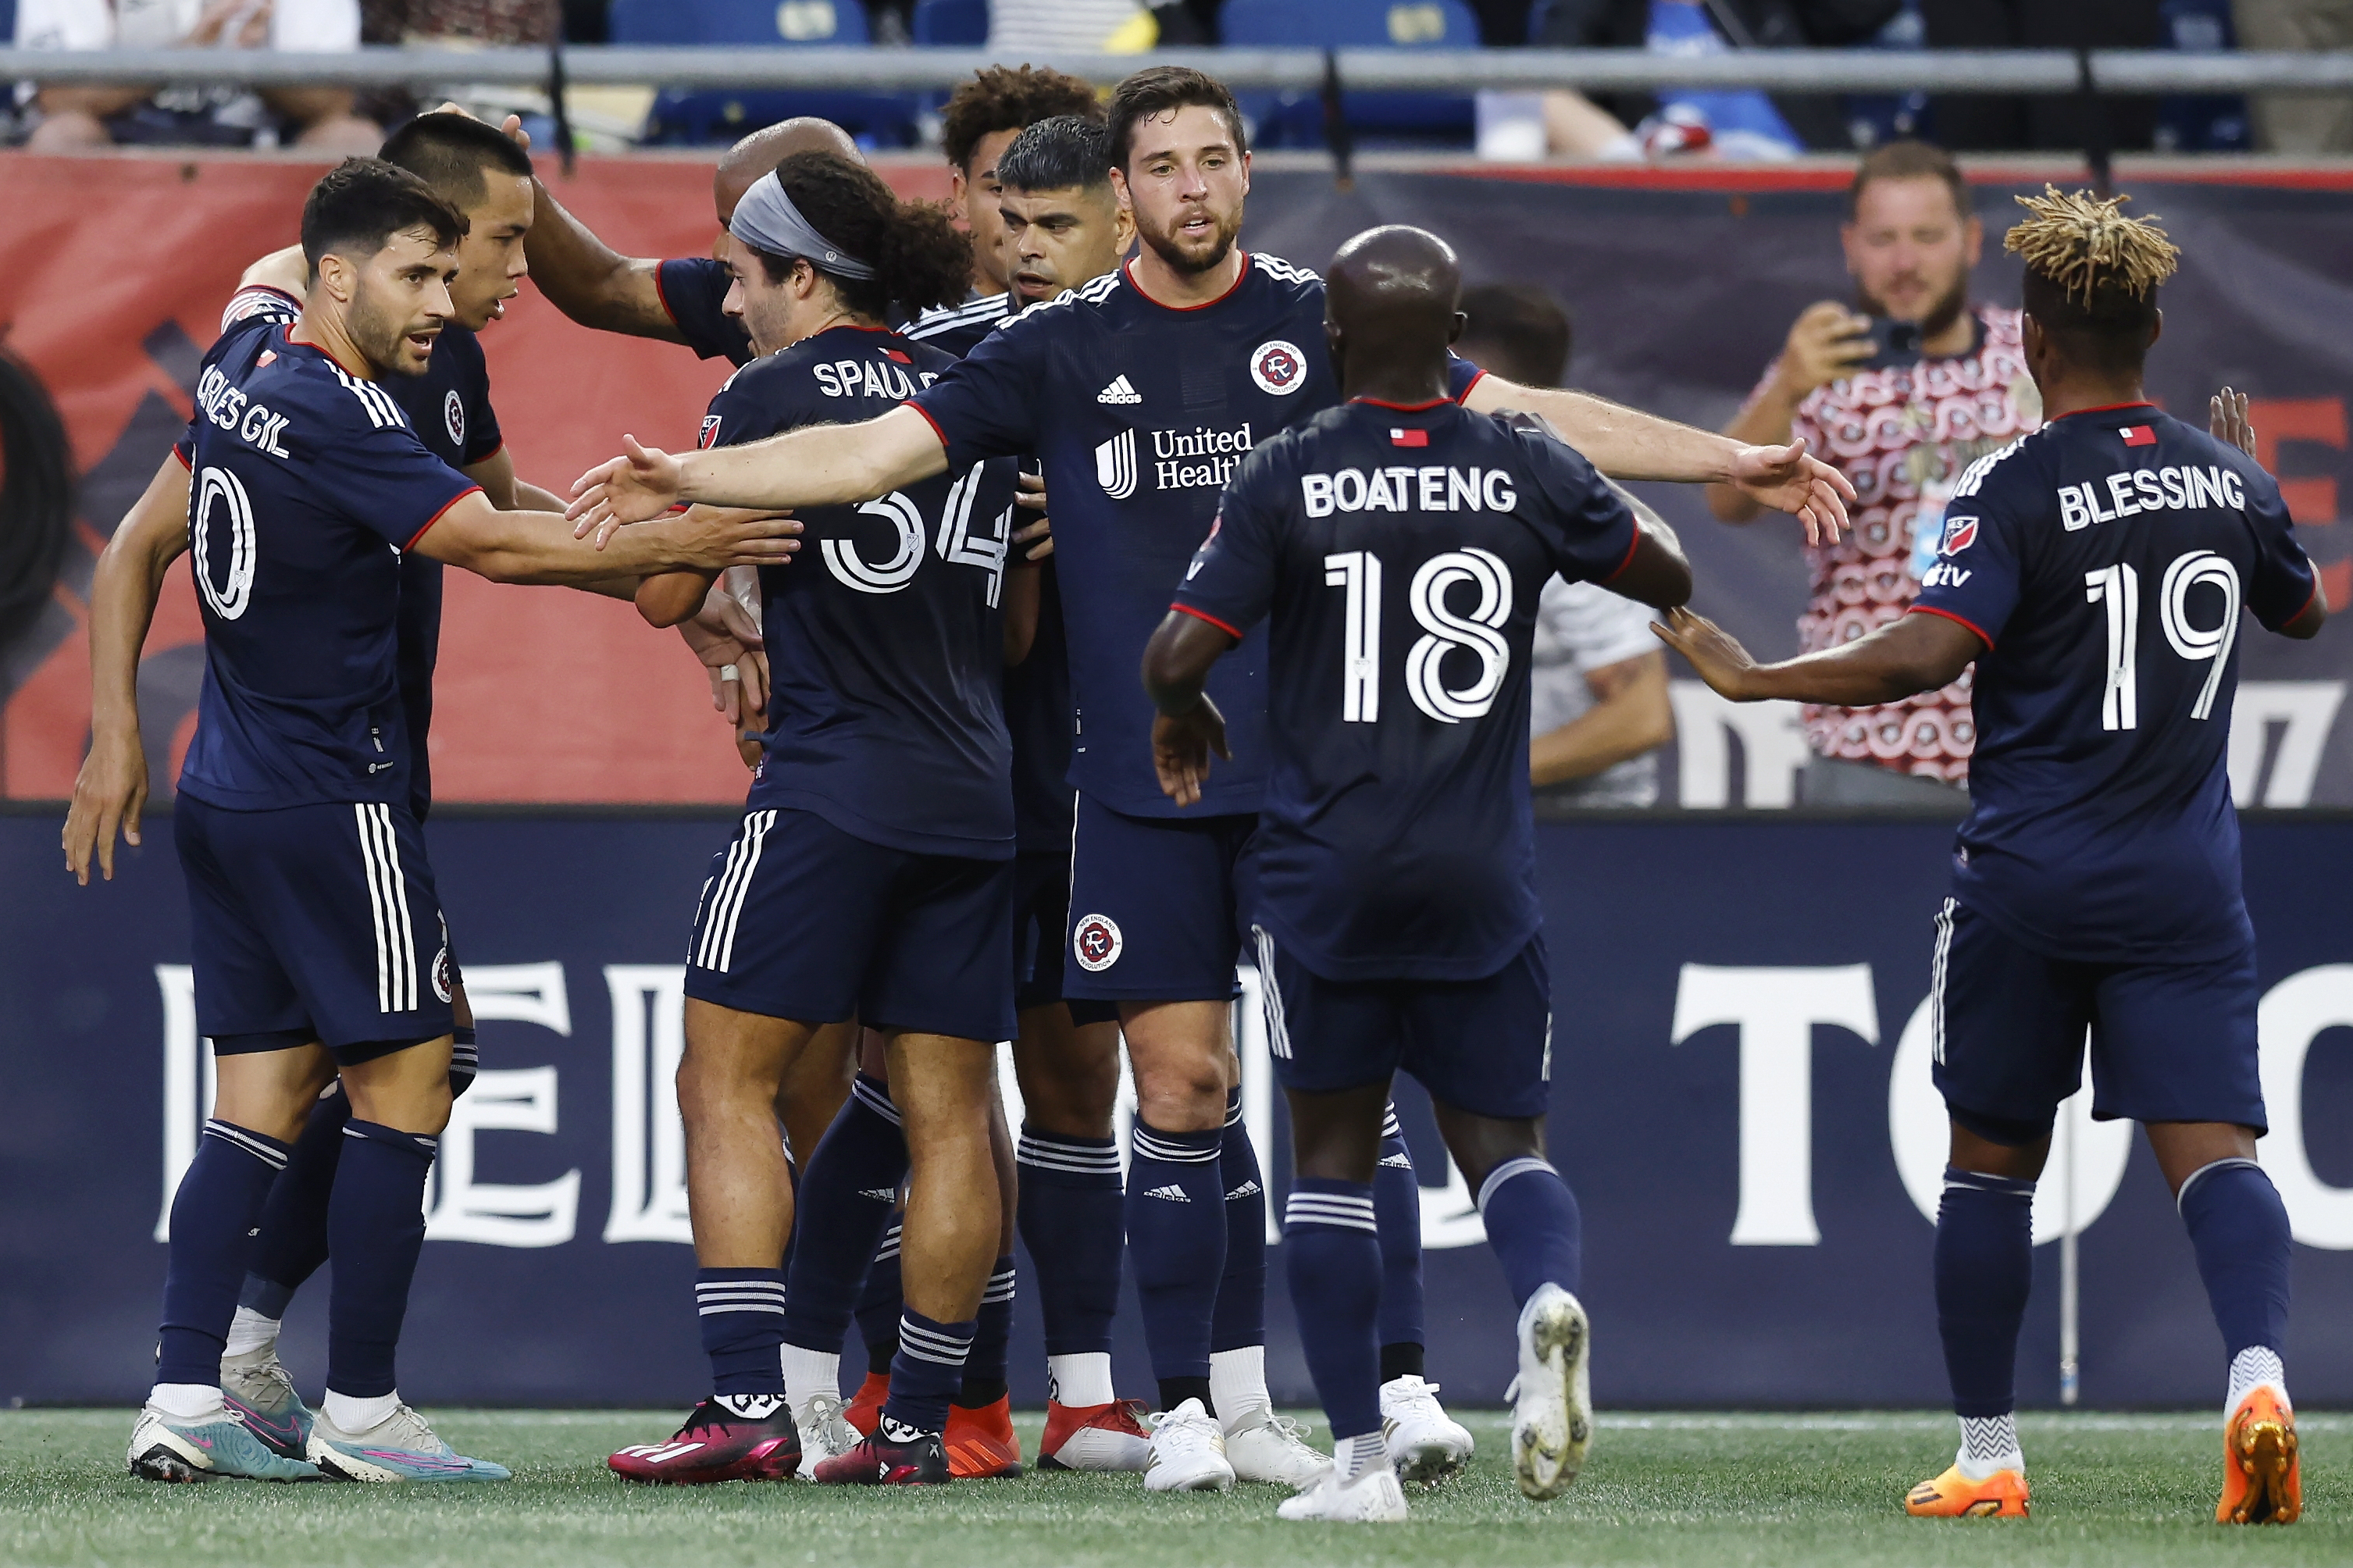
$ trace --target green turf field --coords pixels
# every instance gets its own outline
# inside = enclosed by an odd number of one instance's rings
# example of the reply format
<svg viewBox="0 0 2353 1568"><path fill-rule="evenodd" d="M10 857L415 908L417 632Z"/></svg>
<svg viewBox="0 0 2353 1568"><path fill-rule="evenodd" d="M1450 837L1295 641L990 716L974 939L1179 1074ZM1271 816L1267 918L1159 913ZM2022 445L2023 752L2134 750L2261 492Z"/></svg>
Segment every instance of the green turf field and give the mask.
<svg viewBox="0 0 2353 1568"><path fill-rule="evenodd" d="M1145 1497L1134 1479L1044 1475L921 1492L744 1484L679 1490L625 1487L602 1468L608 1449L666 1436L674 1415L624 1413L444 1413L436 1424L459 1447L511 1465L512 1483L442 1489L234 1483L174 1489L133 1480L123 1469L128 1412L0 1412L0 1565L51 1565L464 1564L470 1568L645 1564L944 1568L968 1563L1171 1565L1374 1563L1424 1564L1996 1564L2353 1563L2353 1489L2334 1459L2353 1430L2353 1416L2305 1417L2306 1517L2295 1527L2224 1530L2210 1523L2221 1468L2216 1416L2026 1416L2021 1426L2034 1474L2036 1516L2029 1521L1907 1521L1897 1507L1905 1487L1949 1461L1955 1432L1944 1415L1604 1416L1589 1468L1569 1498L1542 1508L1520 1500L1503 1464L1503 1418L1470 1414L1481 1451L1475 1469L1439 1491L1412 1495L1413 1521L1402 1526L1305 1526L1277 1521L1273 1489L1249 1486L1224 1497Z"/></svg>

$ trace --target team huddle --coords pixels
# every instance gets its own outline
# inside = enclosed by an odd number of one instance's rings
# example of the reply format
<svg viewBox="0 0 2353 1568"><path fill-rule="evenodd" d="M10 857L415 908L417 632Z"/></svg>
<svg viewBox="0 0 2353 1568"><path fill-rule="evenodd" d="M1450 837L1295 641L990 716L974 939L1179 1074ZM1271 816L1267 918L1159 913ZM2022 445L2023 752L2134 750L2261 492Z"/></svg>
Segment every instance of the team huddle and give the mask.
<svg viewBox="0 0 2353 1568"><path fill-rule="evenodd" d="M1852 487L1798 446L1754 447L1577 394L1514 384L1453 355L1461 275L1443 239L1401 225L1358 234L1318 273L1238 247L1250 163L1232 96L1197 70L1150 68L1111 91L1028 67L984 71L947 105L946 147L965 225L895 196L834 126L794 121L739 142L717 171L715 256L653 262L616 255L549 198L512 135L451 112L427 114L313 187L299 246L248 268L205 363L189 431L110 544L92 592L93 739L64 838L76 876L139 835L138 654L169 562L187 552L203 605L207 675L173 816L217 1098L174 1204L158 1369L127 1458L149 1479L499 1480L504 1468L455 1453L398 1394L395 1363L437 1138L476 1066L470 1012L421 834L442 566L611 595L687 637L754 767L744 814L690 912L679 1091L709 1390L673 1435L610 1456L629 1481L936 1484L1020 1473L1006 1384L1019 1236L1043 1322L1050 1392L1039 1468L1138 1472L1147 1491L1282 1486L1284 1519L1395 1521L1473 1451L1425 1376L1417 1176L1388 1095L1400 1068L1426 1088L1519 1310L1510 1462L1527 1498L1559 1497L1593 1436L1577 1203L1546 1151L1556 1023L1533 866L1528 675L1537 599L1556 575L1655 607L1662 637L1727 698L1886 703L1976 673L1975 803L1933 931L1937 1076L1955 1129L1936 1249L1938 1309L1963 1440L1954 1466L1905 1499L1915 1514L2026 1512L2011 1375L2031 1270L2029 1202L2089 1027L2097 1113L2141 1120L2183 1210L2230 1360L2222 1519L2293 1521L2301 1489L2284 1369L2288 1226L2259 1166L2253 955L2224 767L2240 606L2274 632L2314 636L2328 612L2272 479L2229 439L2172 421L2140 395L2173 247L2112 203L2051 194L2010 237L2027 266L2025 351L2050 420L1965 476L1915 611L1846 646L1764 668L1687 608L1694 575L1673 535L1611 479L1724 483L1835 540ZM501 443L480 344L526 268L568 316L734 362L689 455L638 444L557 495L521 482ZM1238 956L1256 965L1293 1144L1282 1257L1331 1448L1277 1414L1265 1380L1265 1177L1243 1122L1231 1022ZM306 1404L275 1349L289 1300L332 1258L324 1398ZM1155 1386L1150 1410L1113 1385L1111 1338L1124 1270L1134 1278ZM1123 1048L1136 1097L1125 1160L1113 1131ZM1008 1041L1024 1106L1009 1128L994 1084ZM870 1363L848 1401L839 1363L855 1320Z"/></svg>

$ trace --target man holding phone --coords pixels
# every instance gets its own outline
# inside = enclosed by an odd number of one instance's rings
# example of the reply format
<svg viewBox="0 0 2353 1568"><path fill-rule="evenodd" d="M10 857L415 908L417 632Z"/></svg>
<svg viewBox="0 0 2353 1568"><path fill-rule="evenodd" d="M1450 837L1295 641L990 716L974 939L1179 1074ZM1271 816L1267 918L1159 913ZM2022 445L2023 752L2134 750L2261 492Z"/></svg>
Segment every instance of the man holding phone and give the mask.
<svg viewBox="0 0 2353 1568"><path fill-rule="evenodd" d="M1810 449L1843 469L1858 491L1850 536L1810 552L1810 600L1799 623L1802 652L1839 647L1903 615L1915 600L1942 538L1944 500L1972 461L2042 424L2041 402L2025 366L2018 310L1970 302L1968 283L1983 239L1964 178L1947 153L1917 142L1892 142L1863 158L1851 184L1841 241L1856 303L1818 302L1798 316L1784 347L1725 433L1746 443L1807 439ZM1804 711L1813 756L1799 784L1804 805L1941 805L1959 816L1975 736L1966 671L1952 685L1893 704L1854 709L1809 705ZM1729 486L1708 487L1709 506L1721 521L1745 523L1760 509Z"/></svg>

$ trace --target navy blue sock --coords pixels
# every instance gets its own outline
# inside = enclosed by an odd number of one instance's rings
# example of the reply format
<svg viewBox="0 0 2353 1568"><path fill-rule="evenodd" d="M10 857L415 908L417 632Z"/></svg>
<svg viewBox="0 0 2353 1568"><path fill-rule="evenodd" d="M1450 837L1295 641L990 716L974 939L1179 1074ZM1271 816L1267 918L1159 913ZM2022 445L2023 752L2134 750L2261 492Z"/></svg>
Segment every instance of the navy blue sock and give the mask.
<svg viewBox="0 0 2353 1568"><path fill-rule="evenodd" d="M1372 1184L1303 1176L1293 1181L1286 1204L1284 1252L1288 1280L1307 1363L1336 1441L1381 1430L1379 1355L1376 1329L1383 1286L1383 1266Z"/></svg>
<svg viewBox="0 0 2353 1568"><path fill-rule="evenodd" d="M1160 1132L1138 1118L1132 1128L1132 1155L1124 1203L1126 1230L1146 1340L1155 1378L1198 1380L1206 1387L1211 1346L1210 1319L1219 1296L1229 1230L1219 1164L1225 1132L1220 1129L1182 1132Z"/></svg>
<svg viewBox="0 0 2353 1568"><path fill-rule="evenodd" d="M954 1403L967 1408L986 1408L1006 1395L1010 1334L1017 1283L1014 1258L1008 1256L996 1259L978 1311L975 1336L965 1362L962 1386Z"/></svg>
<svg viewBox="0 0 2353 1568"><path fill-rule="evenodd" d="M1226 1236L1224 1266L1212 1316L1210 1348L1215 1352L1265 1344L1266 1259L1265 1251L1266 1201L1260 1163L1242 1119L1239 1087L1230 1089L1220 1148L1220 1179L1223 1186Z"/></svg>
<svg viewBox="0 0 2353 1568"><path fill-rule="evenodd" d="M1018 1227L1029 1254L1048 1355L1111 1352L1124 1247L1123 1184L1115 1141L1073 1138L1040 1131L1025 1122L1018 1142Z"/></svg>
<svg viewBox="0 0 2353 1568"><path fill-rule="evenodd" d="M1517 1157L1497 1165L1482 1182L1476 1202L1492 1247L1501 1263L1516 1304L1524 1306L1540 1286L1550 1282L1575 1295L1581 1285L1581 1215L1573 1194L1554 1167L1541 1158Z"/></svg>
<svg viewBox="0 0 2353 1568"><path fill-rule="evenodd" d="M327 1388L355 1398L379 1397L396 1392L396 1353L411 1284L424 1238L423 1194L438 1141L354 1118L343 1130L347 1144L340 1159L329 1213L329 1240L335 1264L331 1292Z"/></svg>
<svg viewBox="0 0 2353 1568"><path fill-rule="evenodd" d="M861 1293L870 1284L870 1268L895 1209L899 1186L909 1168L907 1149L896 1110L881 1082L860 1073L849 1098L812 1154L797 1187L796 1221L782 1335L784 1342L819 1352L839 1354ZM896 1279L891 1285L891 1312L896 1317Z"/></svg>
<svg viewBox="0 0 2353 1568"><path fill-rule="evenodd" d="M336 1171L343 1147L343 1128L351 1117L350 1100L339 1087L315 1102L264 1207L238 1304L273 1319L282 1319L294 1293L328 1258L328 1213Z"/></svg>
<svg viewBox="0 0 2353 1568"><path fill-rule="evenodd" d="M786 1296L785 1274L778 1268L705 1268L697 1269L696 1298L703 1348L712 1366L714 1394L782 1394L786 1393L780 1360Z"/></svg>
<svg viewBox="0 0 2353 1568"><path fill-rule="evenodd" d="M2006 1415L2013 1411L2016 1346L2031 1286L2031 1205L2034 1183L1947 1168L1937 1222L1933 1270L1939 1326L1957 1415L1968 1419Z"/></svg>
<svg viewBox="0 0 2353 1568"><path fill-rule="evenodd" d="M1419 1178L1393 1106L1388 1109L1372 1185L1382 1255L1383 1277L1378 1327L1383 1360L1383 1382L1397 1376L1422 1374L1421 1352L1424 1342L1424 1300Z"/></svg>
<svg viewBox="0 0 2353 1568"><path fill-rule="evenodd" d="M2179 1202L2214 1316L2231 1358L2252 1346L2284 1353L2290 1298L2291 1228L2283 1202L2269 1177L2253 1160L2233 1158L2211 1163L2192 1173L2183 1185Z"/></svg>
<svg viewBox="0 0 2353 1568"><path fill-rule="evenodd" d="M227 1337L251 1250L251 1237L272 1184L288 1161L289 1146L278 1140L215 1119L205 1123L195 1153L174 1196L156 1382L216 1386Z"/></svg>
<svg viewBox="0 0 2353 1568"><path fill-rule="evenodd" d="M909 1309L903 1310L898 1335L899 1349L891 1367L891 1389L881 1412L886 1419L916 1430L938 1433L944 1428L952 1398L962 1384L965 1361L976 1331L976 1321L942 1324Z"/></svg>
<svg viewBox="0 0 2353 1568"><path fill-rule="evenodd" d="M894 1219L879 1243L855 1308L855 1315L866 1350L870 1373L888 1373L896 1358L900 1316L902 1306L902 1286L900 1256L902 1235L902 1222Z"/></svg>

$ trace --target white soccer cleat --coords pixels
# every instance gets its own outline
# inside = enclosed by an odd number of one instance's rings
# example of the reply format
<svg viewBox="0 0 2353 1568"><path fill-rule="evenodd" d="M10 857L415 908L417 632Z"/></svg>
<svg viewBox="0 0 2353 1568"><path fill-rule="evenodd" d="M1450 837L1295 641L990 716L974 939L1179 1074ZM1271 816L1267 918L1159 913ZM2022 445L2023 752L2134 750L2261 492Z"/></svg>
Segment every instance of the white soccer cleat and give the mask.
<svg viewBox="0 0 2353 1568"><path fill-rule="evenodd" d="M425 1483L500 1481L511 1479L511 1472L502 1466L458 1455L435 1434L423 1416L402 1403L382 1422L364 1433L347 1433L337 1427L323 1409L316 1413L309 1444L310 1461L332 1479L375 1483Z"/></svg>
<svg viewBox="0 0 2353 1568"><path fill-rule="evenodd" d="M1523 1494L1534 1500L1548 1500L1560 1495L1575 1480L1585 1461L1593 1431L1588 1374L1589 1327L1585 1310L1574 1296L1548 1282L1531 1296L1519 1319L1520 1371L1507 1395L1514 1400L1513 1442L1515 1477Z"/></svg>
<svg viewBox="0 0 2353 1568"><path fill-rule="evenodd" d="M1186 1400L1174 1410L1154 1415L1150 1449L1144 1469L1144 1488L1148 1491L1227 1491L1237 1479L1237 1471L1229 1461L1225 1437L1198 1398Z"/></svg>
<svg viewBox="0 0 2353 1568"><path fill-rule="evenodd" d="M1367 1523L1405 1521L1410 1515L1396 1472L1385 1466L1374 1466L1351 1480L1342 1481L1335 1469L1326 1470L1310 1488L1278 1506L1278 1516L1284 1520Z"/></svg>
<svg viewBox="0 0 2353 1568"><path fill-rule="evenodd" d="M1433 1485L1461 1470L1476 1447L1472 1433L1449 1416L1436 1397L1440 1386L1417 1376L1403 1376L1383 1384L1378 1391L1387 1459L1402 1482Z"/></svg>
<svg viewBox="0 0 2353 1568"><path fill-rule="evenodd" d="M797 1479L813 1481L817 1467L825 1460L846 1454L861 1440L860 1434L849 1426L844 1415L846 1405L838 1396L820 1393L812 1395L793 1412L803 1449L803 1458Z"/></svg>
<svg viewBox="0 0 2353 1568"><path fill-rule="evenodd" d="M1295 1490L1303 1490L1333 1470L1333 1457L1316 1450L1303 1440L1303 1426L1293 1419L1276 1415L1271 1406L1260 1406L1244 1412L1224 1436L1225 1453L1239 1480L1289 1486Z"/></svg>

